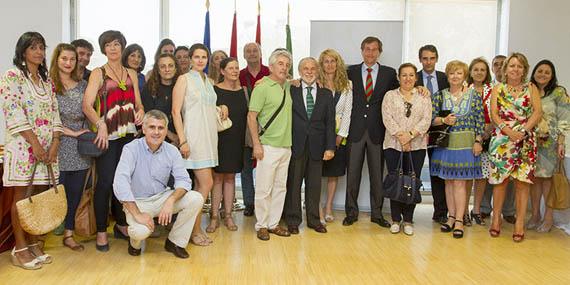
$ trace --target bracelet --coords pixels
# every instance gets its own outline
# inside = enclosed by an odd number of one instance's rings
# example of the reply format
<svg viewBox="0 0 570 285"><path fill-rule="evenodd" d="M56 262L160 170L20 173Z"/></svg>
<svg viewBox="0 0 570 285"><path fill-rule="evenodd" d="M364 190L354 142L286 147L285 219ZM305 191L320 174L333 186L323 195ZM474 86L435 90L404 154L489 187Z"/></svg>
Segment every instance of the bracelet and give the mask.
<svg viewBox="0 0 570 285"><path fill-rule="evenodd" d="M473 142L476 143L482 144L481 143L481 141L477 139Z"/></svg>
<svg viewBox="0 0 570 285"><path fill-rule="evenodd" d="M102 123L104 123L104 119L102 118L100 118L95 124L99 129L99 125Z"/></svg>
<svg viewBox="0 0 570 285"><path fill-rule="evenodd" d="M442 124L448 125L447 124L445 121L445 118L444 117L440 117L441 119Z"/></svg>
<svg viewBox="0 0 570 285"><path fill-rule="evenodd" d="M501 130L506 127L506 123L502 122L496 126Z"/></svg>

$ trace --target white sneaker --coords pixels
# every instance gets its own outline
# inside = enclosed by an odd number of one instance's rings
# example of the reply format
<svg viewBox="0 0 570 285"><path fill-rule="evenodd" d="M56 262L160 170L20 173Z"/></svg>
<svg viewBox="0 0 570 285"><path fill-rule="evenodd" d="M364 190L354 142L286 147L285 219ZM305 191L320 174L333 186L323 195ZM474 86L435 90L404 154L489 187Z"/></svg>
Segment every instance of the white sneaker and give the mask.
<svg viewBox="0 0 570 285"><path fill-rule="evenodd" d="M409 223L404 223L404 233L409 236L413 235L414 233L413 225Z"/></svg>
<svg viewBox="0 0 570 285"><path fill-rule="evenodd" d="M396 234L400 232L400 223L398 223L394 222L391 226L390 228L390 232L393 234Z"/></svg>

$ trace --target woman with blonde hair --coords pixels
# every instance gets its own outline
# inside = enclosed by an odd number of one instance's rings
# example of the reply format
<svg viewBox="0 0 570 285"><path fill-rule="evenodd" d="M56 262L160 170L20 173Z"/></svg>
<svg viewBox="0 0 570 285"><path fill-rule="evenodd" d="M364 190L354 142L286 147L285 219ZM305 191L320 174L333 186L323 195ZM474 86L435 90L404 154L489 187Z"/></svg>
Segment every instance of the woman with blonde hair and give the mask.
<svg viewBox="0 0 570 285"><path fill-rule="evenodd" d="M220 75L221 77L220 68L220 64L223 59L228 58L228 55L222 50L217 50L213 52L212 53L209 62L207 71L208 75L209 78L213 80L213 84L216 84L220 82Z"/></svg>

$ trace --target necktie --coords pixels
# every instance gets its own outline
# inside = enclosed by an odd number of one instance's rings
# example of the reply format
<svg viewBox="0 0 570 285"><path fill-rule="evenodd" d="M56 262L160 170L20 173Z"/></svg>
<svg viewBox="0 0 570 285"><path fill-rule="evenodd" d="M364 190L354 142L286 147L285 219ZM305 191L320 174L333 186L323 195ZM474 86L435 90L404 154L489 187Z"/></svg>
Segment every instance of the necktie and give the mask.
<svg viewBox="0 0 570 285"><path fill-rule="evenodd" d="M373 86L372 76L371 74L372 68L367 68L367 72L365 92L366 100L369 100L373 92Z"/></svg>
<svg viewBox="0 0 570 285"><path fill-rule="evenodd" d="M310 118L314 107L314 102L313 97L311 93L313 87L306 87L307 91L306 102L306 109L308 118Z"/></svg>
<svg viewBox="0 0 570 285"><path fill-rule="evenodd" d="M428 75L427 78L427 86L426 86L427 88L430 92L432 95L434 92L432 82L433 75L432 77L432 75Z"/></svg>

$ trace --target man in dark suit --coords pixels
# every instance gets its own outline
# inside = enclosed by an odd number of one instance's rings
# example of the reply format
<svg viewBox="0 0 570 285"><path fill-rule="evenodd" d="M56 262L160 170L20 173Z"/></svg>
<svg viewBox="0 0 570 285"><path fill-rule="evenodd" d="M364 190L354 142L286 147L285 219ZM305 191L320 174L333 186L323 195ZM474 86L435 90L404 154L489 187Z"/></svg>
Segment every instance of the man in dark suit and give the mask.
<svg viewBox="0 0 570 285"><path fill-rule="evenodd" d="M443 89L449 88L449 84L445 72L436 71L435 67L438 60L438 53L437 48L433 45L425 45L419 49L419 59L422 65L422 70L417 72L417 86L424 86L429 90L432 95ZM440 223L445 223L447 220L447 208L445 194L445 184L444 180L436 176L430 176L432 197L434 202L434 213L432 217L433 220ZM428 149L428 156L431 160L431 155L434 149Z"/></svg>
<svg viewBox="0 0 570 285"><path fill-rule="evenodd" d="M399 87L396 72L393 68L382 65L377 62L382 50L382 43L377 37L366 37L361 44L361 52L363 59L363 63L348 67L348 77L353 83L353 105L348 140L349 144L348 153L347 185L345 207L346 216L342 224L346 226L351 225L358 220L359 209L357 201L359 193L363 163L366 155L369 170L370 190L371 221L383 227L389 228L390 223L383 218L382 211L384 197L382 184L384 165L384 161L382 147L385 131L380 110L383 98L386 92Z"/></svg>
<svg viewBox="0 0 570 285"><path fill-rule="evenodd" d="M288 170L286 199L285 200L285 219L288 225L288 229L291 234L299 234L299 226L302 221L301 188L303 180L305 181L305 200L307 220L307 226L320 233L327 233L326 227L320 222L319 213L319 208L321 188L322 160L329 160L333 158L336 147L334 99L331 91L325 88L319 88L316 83L319 65L314 58L309 57L301 60L299 64L299 72L301 76L301 86L297 87L291 86L291 93L293 117L292 138L292 154Z"/></svg>

